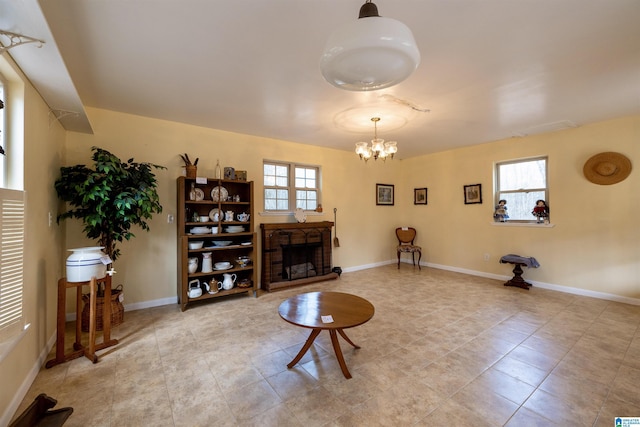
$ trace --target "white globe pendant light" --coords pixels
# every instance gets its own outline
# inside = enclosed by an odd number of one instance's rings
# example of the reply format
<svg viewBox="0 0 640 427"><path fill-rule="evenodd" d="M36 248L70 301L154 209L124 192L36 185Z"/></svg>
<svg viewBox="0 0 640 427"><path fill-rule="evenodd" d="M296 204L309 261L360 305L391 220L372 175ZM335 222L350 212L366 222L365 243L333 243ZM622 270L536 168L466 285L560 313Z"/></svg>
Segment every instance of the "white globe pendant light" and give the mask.
<svg viewBox="0 0 640 427"><path fill-rule="evenodd" d="M329 38L320 62L321 73L329 83L339 88L354 91L367 91L381 89L400 83L412 74L420 63L420 54L411 31L406 25L394 19L378 16L377 5L368 0L361 8L358 20L350 23L336 30Z"/></svg>

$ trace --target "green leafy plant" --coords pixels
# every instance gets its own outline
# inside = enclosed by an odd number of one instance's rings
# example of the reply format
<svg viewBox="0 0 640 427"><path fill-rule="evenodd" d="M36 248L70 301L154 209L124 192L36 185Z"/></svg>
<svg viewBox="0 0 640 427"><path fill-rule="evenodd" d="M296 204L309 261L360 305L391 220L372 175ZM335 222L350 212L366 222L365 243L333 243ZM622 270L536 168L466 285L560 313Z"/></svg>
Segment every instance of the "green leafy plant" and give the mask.
<svg viewBox="0 0 640 427"><path fill-rule="evenodd" d="M153 214L162 212L157 191L157 182L152 169L166 169L165 167L148 163L137 163L131 158L125 163L109 152L92 146L94 166L93 170L84 165L79 165L61 168L61 177L55 181L55 188L59 198L68 203L71 209L57 216L57 221L72 218L80 219L84 226L83 231L89 239L98 239L99 246L104 246L104 252L114 261L120 256L120 249L116 248L117 243L136 237L131 231L131 226L138 226L144 230L150 231L146 220L151 219Z"/></svg>

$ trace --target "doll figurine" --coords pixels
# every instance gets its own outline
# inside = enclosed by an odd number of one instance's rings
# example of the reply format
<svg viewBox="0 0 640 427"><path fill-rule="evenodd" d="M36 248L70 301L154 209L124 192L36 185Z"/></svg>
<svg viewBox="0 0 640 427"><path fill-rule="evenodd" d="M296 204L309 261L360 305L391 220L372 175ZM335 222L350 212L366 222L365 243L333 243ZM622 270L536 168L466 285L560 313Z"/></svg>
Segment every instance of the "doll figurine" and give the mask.
<svg viewBox="0 0 640 427"><path fill-rule="evenodd" d="M498 205L496 205L493 217L495 222L506 222L509 217L507 213L507 205L506 207L507 201L503 199L501 201L500 199Z"/></svg>
<svg viewBox="0 0 640 427"><path fill-rule="evenodd" d="M549 214L549 209L545 201L543 200L537 200L536 205L533 210L532 214L537 217L537 222L540 223L544 222L548 222Z"/></svg>

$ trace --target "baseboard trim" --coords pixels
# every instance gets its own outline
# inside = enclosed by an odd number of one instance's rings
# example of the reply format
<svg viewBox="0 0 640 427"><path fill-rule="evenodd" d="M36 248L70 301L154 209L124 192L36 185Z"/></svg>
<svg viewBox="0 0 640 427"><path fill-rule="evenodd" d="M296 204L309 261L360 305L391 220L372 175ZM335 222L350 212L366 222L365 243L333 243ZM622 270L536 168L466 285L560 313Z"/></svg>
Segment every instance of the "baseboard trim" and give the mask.
<svg viewBox="0 0 640 427"><path fill-rule="evenodd" d="M528 282L537 287L581 296L584 296L611 301L640 306L640 299L627 297L601 292L588 290L543 282L535 281L527 279ZM508 281L512 276L500 275L477 271L437 264L429 263L421 263L421 265L433 268L461 273L480 277Z"/></svg>
<svg viewBox="0 0 640 427"><path fill-rule="evenodd" d="M124 304L124 308L125 312L130 311L161 306L173 304L177 304L178 302L177 296L175 297L171 297L129 304ZM67 322L74 321L76 320L76 312L67 313L65 317Z"/></svg>
<svg viewBox="0 0 640 427"><path fill-rule="evenodd" d="M16 392L12 400L0 418L0 426L7 426L10 422L19 408L40 370L44 364L49 353L55 344L56 340L56 332L55 329L52 335L40 353L36 361L24 379L21 385Z"/></svg>

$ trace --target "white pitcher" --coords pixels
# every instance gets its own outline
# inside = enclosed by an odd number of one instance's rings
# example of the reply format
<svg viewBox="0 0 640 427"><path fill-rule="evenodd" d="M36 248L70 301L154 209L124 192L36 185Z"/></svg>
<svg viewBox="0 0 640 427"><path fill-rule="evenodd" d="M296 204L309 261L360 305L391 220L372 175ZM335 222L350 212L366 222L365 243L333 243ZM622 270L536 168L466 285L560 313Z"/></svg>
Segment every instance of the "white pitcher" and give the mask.
<svg viewBox="0 0 640 427"><path fill-rule="evenodd" d="M203 258L202 263L202 272L204 273L208 273L213 271L212 263L211 252L205 252L207 253L202 253Z"/></svg>
<svg viewBox="0 0 640 427"><path fill-rule="evenodd" d="M192 257L190 258L188 258L188 272L191 273L191 274L196 272L198 267L198 258Z"/></svg>
<svg viewBox="0 0 640 427"><path fill-rule="evenodd" d="M222 285L223 289L228 290L232 289L234 287L237 276L236 274L230 274L226 273L224 274L223 275L223 280Z"/></svg>

